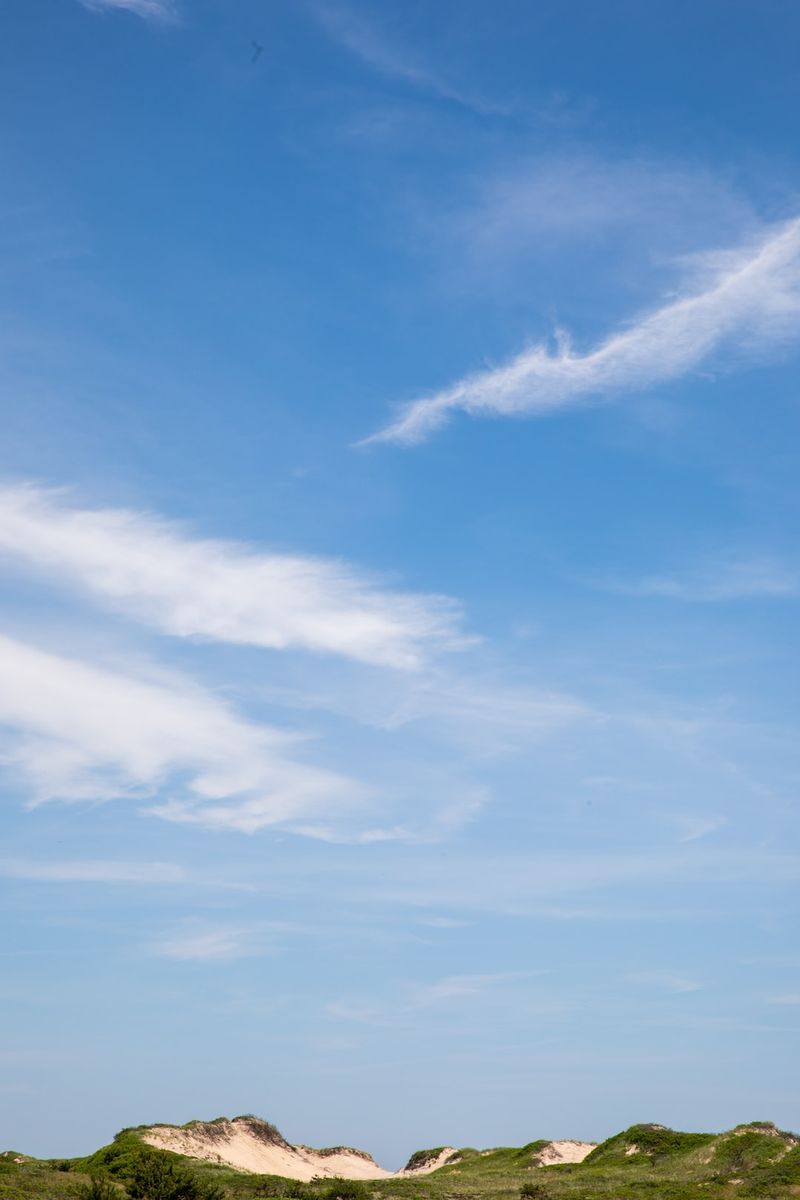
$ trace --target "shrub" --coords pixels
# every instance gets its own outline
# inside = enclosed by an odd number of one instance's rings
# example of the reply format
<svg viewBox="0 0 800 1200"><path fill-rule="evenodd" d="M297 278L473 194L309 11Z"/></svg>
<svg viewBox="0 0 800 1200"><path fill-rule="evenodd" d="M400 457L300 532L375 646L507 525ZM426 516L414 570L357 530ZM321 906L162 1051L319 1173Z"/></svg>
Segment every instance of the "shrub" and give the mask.
<svg viewBox="0 0 800 1200"><path fill-rule="evenodd" d="M117 1188L108 1180L98 1176L93 1176L88 1184L81 1185L78 1191L78 1197L82 1200L119 1200L120 1194Z"/></svg>
<svg viewBox="0 0 800 1200"><path fill-rule="evenodd" d="M357 1180L333 1178L323 1194L324 1200L367 1200L369 1194L363 1183Z"/></svg>
<svg viewBox="0 0 800 1200"><path fill-rule="evenodd" d="M174 1162L165 1154L149 1151L141 1151L133 1160L127 1172L127 1191L131 1200L224 1200L224 1193L215 1185L204 1183ZM107 1200L98 1196L97 1200Z"/></svg>
<svg viewBox="0 0 800 1200"><path fill-rule="evenodd" d="M520 1200L548 1200L548 1193L546 1188L541 1184L530 1182L524 1182L519 1190Z"/></svg>

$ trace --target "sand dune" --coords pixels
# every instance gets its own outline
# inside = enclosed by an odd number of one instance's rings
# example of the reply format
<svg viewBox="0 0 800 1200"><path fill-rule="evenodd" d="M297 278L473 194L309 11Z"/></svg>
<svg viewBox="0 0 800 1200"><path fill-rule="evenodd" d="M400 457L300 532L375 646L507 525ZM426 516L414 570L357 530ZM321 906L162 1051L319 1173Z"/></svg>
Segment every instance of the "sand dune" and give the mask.
<svg viewBox="0 0 800 1200"><path fill-rule="evenodd" d="M194 1123L187 1127L153 1126L141 1135L148 1145L199 1159L225 1164L244 1171L261 1174L272 1174L307 1182L317 1176L339 1177L363 1180L385 1178L392 1174L378 1166L368 1153L345 1147L317 1150L301 1145L291 1145L268 1123L249 1117L238 1117L233 1119Z"/></svg>
<svg viewBox="0 0 800 1200"><path fill-rule="evenodd" d="M186 1126L154 1125L141 1132L142 1140L151 1146L201 1160L227 1165L246 1172L275 1175L306 1182L315 1177L335 1177L360 1180L408 1177L431 1173L447 1164L458 1152L452 1147L445 1147L433 1152L418 1152L403 1170L392 1172L380 1167L367 1152L343 1146L322 1149L288 1143L273 1125L249 1115L231 1119L223 1118L209 1122L193 1122ZM550 1143L534 1156L534 1162L542 1166L563 1162L580 1162L594 1148L592 1144L573 1141L559 1141Z"/></svg>
<svg viewBox="0 0 800 1200"><path fill-rule="evenodd" d="M577 1163L582 1162L592 1150L596 1148L596 1144L570 1140L551 1141L533 1157L540 1166L547 1166L562 1163Z"/></svg>

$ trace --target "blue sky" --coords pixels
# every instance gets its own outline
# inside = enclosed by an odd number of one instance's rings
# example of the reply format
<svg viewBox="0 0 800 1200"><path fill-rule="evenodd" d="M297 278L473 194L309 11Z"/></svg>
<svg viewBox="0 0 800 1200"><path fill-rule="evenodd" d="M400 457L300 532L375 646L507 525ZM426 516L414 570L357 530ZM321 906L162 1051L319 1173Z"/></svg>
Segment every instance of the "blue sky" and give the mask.
<svg viewBox="0 0 800 1200"><path fill-rule="evenodd" d="M798 1128L795 1061L800 1020L798 741L800 178L796 150L798 9L784 0L438 1L24 0L3 13L0 208L3 434L0 450L0 754L3 794L0 1142L42 1156L88 1152L126 1125L256 1111L297 1142L362 1145L391 1167L419 1146L518 1144L540 1137L599 1139L637 1120L713 1130L758 1117Z"/></svg>

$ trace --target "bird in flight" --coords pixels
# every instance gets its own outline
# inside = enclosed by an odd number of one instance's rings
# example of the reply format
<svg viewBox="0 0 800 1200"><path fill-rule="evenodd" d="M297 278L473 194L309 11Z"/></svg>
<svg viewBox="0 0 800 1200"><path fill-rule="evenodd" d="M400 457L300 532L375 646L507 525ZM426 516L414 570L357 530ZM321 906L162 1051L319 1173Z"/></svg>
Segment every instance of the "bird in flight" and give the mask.
<svg viewBox="0 0 800 1200"><path fill-rule="evenodd" d="M256 41L254 39L251 43L253 50L251 61L253 63L257 62L263 52L264 47Z"/></svg>

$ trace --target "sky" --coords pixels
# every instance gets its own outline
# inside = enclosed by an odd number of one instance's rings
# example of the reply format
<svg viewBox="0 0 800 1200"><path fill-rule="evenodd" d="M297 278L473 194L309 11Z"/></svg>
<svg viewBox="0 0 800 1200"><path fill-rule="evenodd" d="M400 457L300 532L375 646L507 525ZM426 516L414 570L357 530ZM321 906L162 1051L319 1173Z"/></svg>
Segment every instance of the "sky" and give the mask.
<svg viewBox="0 0 800 1200"><path fill-rule="evenodd" d="M420 1146L522 1144L537 1138L601 1139L639 1120L713 1131L758 1118L800 1128L796 1081L800 1002L798 874L800 511L800 165L797 158L799 8L790 0L42 0L7 0L0 43L0 571L0 897L0 1145L44 1157L90 1153L124 1126L255 1112L304 1144L360 1146L395 1168Z"/></svg>

